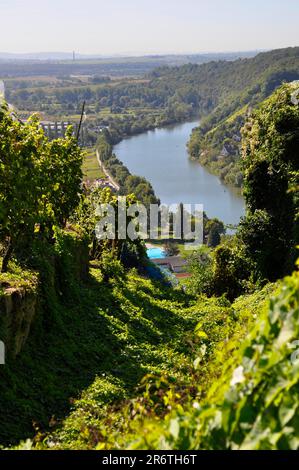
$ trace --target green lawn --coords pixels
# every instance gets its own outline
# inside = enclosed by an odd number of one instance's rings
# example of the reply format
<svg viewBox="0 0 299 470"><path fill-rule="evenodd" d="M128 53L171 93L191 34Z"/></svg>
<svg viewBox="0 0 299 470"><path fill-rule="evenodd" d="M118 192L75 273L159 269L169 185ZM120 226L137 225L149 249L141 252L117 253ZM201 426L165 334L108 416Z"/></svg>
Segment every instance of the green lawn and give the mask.
<svg viewBox="0 0 299 470"><path fill-rule="evenodd" d="M100 178L105 178L104 174L100 168L97 160L96 155L94 150L86 150L83 164L83 168L84 181L88 181L92 182L97 179Z"/></svg>

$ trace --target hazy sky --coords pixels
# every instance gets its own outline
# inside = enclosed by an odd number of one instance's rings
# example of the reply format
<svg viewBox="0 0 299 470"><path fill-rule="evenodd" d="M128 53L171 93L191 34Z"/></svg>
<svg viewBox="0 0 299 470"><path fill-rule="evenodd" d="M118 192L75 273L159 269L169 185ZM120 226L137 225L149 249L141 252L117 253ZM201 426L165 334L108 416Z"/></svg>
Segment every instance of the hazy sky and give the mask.
<svg viewBox="0 0 299 470"><path fill-rule="evenodd" d="M45 0L0 0L0 52L9 52L76 51L80 53L105 54L127 54L146 53L222 51L265 49L299 45L299 0Z"/></svg>

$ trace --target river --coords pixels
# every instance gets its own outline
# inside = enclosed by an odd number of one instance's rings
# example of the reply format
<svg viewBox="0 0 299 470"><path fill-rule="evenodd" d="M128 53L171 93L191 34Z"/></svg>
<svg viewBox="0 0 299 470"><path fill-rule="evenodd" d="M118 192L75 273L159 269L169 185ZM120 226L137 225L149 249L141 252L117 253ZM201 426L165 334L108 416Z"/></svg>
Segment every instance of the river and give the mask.
<svg viewBox="0 0 299 470"><path fill-rule="evenodd" d="M211 174L197 162L189 160L186 145L193 127L197 126L199 121L182 124L166 128L158 129L125 139L115 146L114 150L117 156L127 167L131 173L145 177L152 185L156 194L164 204L174 204L182 202L186 204L203 204L204 210L210 219L216 217L228 224L237 224L244 213L244 199L232 189L222 184L218 177Z"/></svg>

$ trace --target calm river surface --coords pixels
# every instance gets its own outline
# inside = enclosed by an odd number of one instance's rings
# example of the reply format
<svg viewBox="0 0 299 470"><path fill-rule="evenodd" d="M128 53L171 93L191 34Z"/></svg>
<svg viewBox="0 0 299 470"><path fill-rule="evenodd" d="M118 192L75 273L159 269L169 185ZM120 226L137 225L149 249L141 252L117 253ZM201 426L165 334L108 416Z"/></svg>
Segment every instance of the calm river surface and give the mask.
<svg viewBox="0 0 299 470"><path fill-rule="evenodd" d="M144 177L151 182L156 194L164 204L174 204L182 202L186 204L203 204L204 210L209 218L217 217L227 224L237 224L244 213L244 202L242 197L220 182L219 178L211 174L198 163L190 160L187 153L186 144L190 135L192 128L198 125L198 121L147 132L124 140L115 146L114 150L117 156L128 168L131 173Z"/></svg>

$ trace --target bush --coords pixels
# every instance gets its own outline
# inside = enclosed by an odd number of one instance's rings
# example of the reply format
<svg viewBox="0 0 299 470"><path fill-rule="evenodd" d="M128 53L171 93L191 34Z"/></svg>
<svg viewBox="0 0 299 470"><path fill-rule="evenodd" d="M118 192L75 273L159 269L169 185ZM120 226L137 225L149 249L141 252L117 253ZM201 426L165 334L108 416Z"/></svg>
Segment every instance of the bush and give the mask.
<svg viewBox="0 0 299 470"><path fill-rule="evenodd" d="M66 138L49 141L40 128L36 117L31 117L25 125L15 118L9 113L8 108L0 108L0 138L1 142L0 155L0 241L6 248L1 271L6 271L12 253L24 262L30 254L35 238L53 239L53 226L64 227L67 219L78 203L82 176L81 168L82 162L82 154L72 133L71 129L67 130Z"/></svg>
<svg viewBox="0 0 299 470"><path fill-rule="evenodd" d="M247 206L247 213L245 219L241 224L240 237L245 245L247 257L252 260L261 277L274 280L290 272L295 260L294 248L299 241L299 228L297 215L299 208L297 183L299 176L298 151L299 139L299 106L293 103L291 98L293 93L298 89L298 84L285 84L255 111L243 130L243 157L245 174L244 185L244 194Z"/></svg>

